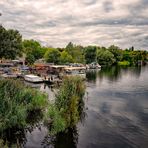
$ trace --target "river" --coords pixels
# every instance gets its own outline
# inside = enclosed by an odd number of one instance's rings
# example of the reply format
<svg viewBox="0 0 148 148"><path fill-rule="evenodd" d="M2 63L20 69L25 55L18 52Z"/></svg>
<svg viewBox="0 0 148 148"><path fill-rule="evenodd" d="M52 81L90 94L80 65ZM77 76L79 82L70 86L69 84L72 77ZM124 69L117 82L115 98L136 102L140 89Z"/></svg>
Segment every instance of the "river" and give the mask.
<svg viewBox="0 0 148 148"><path fill-rule="evenodd" d="M73 129L69 129L66 133L60 133L54 138L49 135L46 127L42 126L34 128L30 132L28 131L24 134L25 138L23 142L23 147L28 148L80 148L148 148L148 66L143 67L137 67L123 68L117 67L107 68L97 71L87 71L86 94L84 99L85 103L85 112L84 116L80 122ZM49 95L49 99L53 99L54 97L52 89L42 84L38 86L41 91L46 91Z"/></svg>

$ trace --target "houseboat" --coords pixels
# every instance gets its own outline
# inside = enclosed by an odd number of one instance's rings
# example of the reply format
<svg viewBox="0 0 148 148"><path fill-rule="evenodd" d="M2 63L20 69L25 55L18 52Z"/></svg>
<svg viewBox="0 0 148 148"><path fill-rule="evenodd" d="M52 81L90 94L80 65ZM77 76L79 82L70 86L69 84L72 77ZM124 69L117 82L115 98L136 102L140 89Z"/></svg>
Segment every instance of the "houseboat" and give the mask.
<svg viewBox="0 0 148 148"><path fill-rule="evenodd" d="M69 68L65 68L65 75L68 76L79 76L84 79L86 79L86 76L85 67L67 67Z"/></svg>

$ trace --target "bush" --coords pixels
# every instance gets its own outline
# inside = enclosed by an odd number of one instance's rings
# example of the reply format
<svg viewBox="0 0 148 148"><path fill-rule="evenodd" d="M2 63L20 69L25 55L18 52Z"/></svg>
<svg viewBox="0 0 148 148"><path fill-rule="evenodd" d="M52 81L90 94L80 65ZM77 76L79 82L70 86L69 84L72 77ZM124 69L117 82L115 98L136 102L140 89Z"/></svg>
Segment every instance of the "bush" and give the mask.
<svg viewBox="0 0 148 148"><path fill-rule="evenodd" d="M4 141L0 139L0 148L8 148L7 144L4 144Z"/></svg>
<svg viewBox="0 0 148 148"><path fill-rule="evenodd" d="M71 76L73 77L65 77L65 78L58 92L55 96L55 103L52 107L50 106L48 110L48 116L50 116L52 123L51 131L54 131L54 133L60 132L69 127L73 127L79 121L82 109L82 104L85 105L81 102L83 102L83 97L85 93L85 88L84 81L81 80L83 79L79 77L75 77Z"/></svg>
<svg viewBox="0 0 148 148"><path fill-rule="evenodd" d="M36 90L25 86L19 81L13 80L0 80L0 122L0 131L5 129L17 126L19 129L19 127L23 127L27 124L26 121L28 113L28 112L33 110L38 109L42 110L45 106L47 103L47 98L45 94L40 93Z"/></svg>
<svg viewBox="0 0 148 148"><path fill-rule="evenodd" d="M126 61L125 61L118 62L118 65L121 66L129 66L130 64L130 62Z"/></svg>

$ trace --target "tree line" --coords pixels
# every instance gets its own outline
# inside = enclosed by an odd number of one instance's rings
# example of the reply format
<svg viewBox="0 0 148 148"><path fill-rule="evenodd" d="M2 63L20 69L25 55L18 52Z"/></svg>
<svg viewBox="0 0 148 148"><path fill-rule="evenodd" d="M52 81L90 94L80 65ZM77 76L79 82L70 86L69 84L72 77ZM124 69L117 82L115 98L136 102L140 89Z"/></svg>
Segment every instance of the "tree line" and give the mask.
<svg viewBox="0 0 148 148"><path fill-rule="evenodd" d="M0 26L0 58L10 59L14 59L23 55L25 55L25 59L28 64L31 65L37 60L40 59L44 59L46 62L58 64L79 63L88 64L94 62L98 62L100 65L105 66L109 66L118 64L121 65L137 65L139 61L140 62L144 62L148 60L148 52L144 50L134 50L134 46L128 49L124 49L124 50L117 46L113 45L107 48L106 47L94 46L87 46L85 47L80 45L76 45L71 42L64 48L60 48L46 47L42 46L38 41L32 39L30 40L22 40L22 35L16 30L10 29L6 29L2 26Z"/></svg>

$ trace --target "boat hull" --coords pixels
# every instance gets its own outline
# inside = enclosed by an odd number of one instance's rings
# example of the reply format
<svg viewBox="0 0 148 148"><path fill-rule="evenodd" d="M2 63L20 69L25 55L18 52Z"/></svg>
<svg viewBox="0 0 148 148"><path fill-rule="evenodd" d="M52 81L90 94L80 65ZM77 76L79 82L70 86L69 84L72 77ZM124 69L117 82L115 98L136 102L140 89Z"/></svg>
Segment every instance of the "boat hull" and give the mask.
<svg viewBox="0 0 148 148"><path fill-rule="evenodd" d="M34 75L25 75L24 78L25 81L33 83L43 83L44 82L42 78Z"/></svg>

